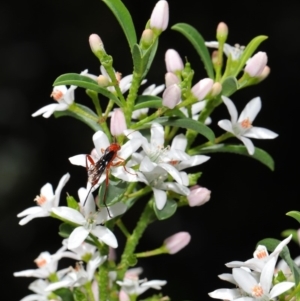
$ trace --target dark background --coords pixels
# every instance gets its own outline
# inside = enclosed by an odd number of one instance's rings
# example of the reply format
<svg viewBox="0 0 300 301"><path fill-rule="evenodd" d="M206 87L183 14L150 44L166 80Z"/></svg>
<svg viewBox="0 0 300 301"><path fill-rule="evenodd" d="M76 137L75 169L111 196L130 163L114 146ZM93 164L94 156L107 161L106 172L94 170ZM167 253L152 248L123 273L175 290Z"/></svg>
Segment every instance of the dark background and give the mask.
<svg viewBox="0 0 300 301"><path fill-rule="evenodd" d="M230 271L223 264L233 260L245 260L251 257L257 241L266 237L280 238L280 232L287 228L297 228L297 222L284 215L287 211L299 209L298 175L299 159L296 144L296 132L298 120L299 61L300 47L298 38L300 29L299 6L295 1L286 1L279 4L272 3L272 7L261 1L253 1L245 8L233 2L223 1L171 1L170 5L170 25L180 22L186 22L196 27L207 41L215 40L215 28L221 20L229 25L228 43L246 45L253 37L263 34L270 37L258 49L268 53L271 76L262 84L236 93L233 98L240 112L246 103L255 96L261 96L263 104L262 110L256 120L255 125L265 127L279 133L279 138L269 141L253 141L256 145L268 151L276 160L276 170L272 172L255 160L240 156L216 154L200 168L204 173L199 183L212 190L212 198L204 207L184 208L169 220L151 225L141 242L139 251L155 248L168 236L179 231L191 232L192 240L188 247L176 255L159 257L141 261L147 279L168 279L168 284L162 292L176 300L191 300L208 299L207 293L215 289L230 286L217 279L218 274ZM67 172L71 172L71 178L64 191L77 196L77 188L85 185L86 175L83 169L69 164L68 157L76 154L89 152L92 147L92 132L87 126L69 118L32 118L31 113L52 102L50 96L54 79L62 73L79 72L87 68L94 74L99 74L99 63L89 49L88 38L91 33L98 33L104 42L105 48L114 58L114 67L124 75L131 73L131 58L125 37L109 9L100 0L30 1L21 2L1 2L0 7L1 66L0 71L0 117L1 133L0 156L0 232L2 299L16 301L31 293L26 287L34 278L14 278L11 273L34 267L33 260L43 251L57 252L61 241L57 234L59 222L51 219L36 219L22 227L18 225L17 213L34 204L33 200L45 183L50 182L55 189L60 178ZM179 33L167 30L160 40L159 51L148 77L148 84L163 84L165 71L164 54L168 48L175 48L183 57L187 57L196 71L195 82L205 77L202 65L194 50ZM132 1L124 1L132 14L138 35L140 35L156 1ZM223 131L215 126L218 120L229 117L225 107L218 109L212 117L217 135ZM139 210L143 205L142 201L125 217L130 229L134 226ZM89 101L82 91L76 90L76 101L88 105ZM299 254L298 246L291 243L293 257Z"/></svg>

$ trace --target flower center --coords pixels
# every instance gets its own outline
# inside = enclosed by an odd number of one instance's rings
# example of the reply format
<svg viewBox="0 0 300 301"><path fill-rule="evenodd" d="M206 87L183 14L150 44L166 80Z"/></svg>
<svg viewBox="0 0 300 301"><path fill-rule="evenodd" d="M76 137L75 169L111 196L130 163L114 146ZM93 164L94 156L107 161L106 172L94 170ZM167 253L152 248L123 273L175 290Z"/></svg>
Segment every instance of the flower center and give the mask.
<svg viewBox="0 0 300 301"><path fill-rule="evenodd" d="M86 218L86 222L83 226L86 230L90 231L94 229L96 226L96 213L93 213L89 214Z"/></svg>
<svg viewBox="0 0 300 301"><path fill-rule="evenodd" d="M241 123L240 123L242 128L244 129L248 129L252 127L252 125L249 118L244 119Z"/></svg>
<svg viewBox="0 0 300 301"><path fill-rule="evenodd" d="M35 196L37 197L33 200L36 201L39 206L44 205L42 204L46 203L47 199L44 195L41 194L40 196Z"/></svg>
<svg viewBox="0 0 300 301"><path fill-rule="evenodd" d="M263 290L260 284L256 285L252 288L252 296L255 297L261 297L263 294Z"/></svg>
<svg viewBox="0 0 300 301"><path fill-rule="evenodd" d="M47 263L46 259L44 258L38 258L34 260L34 261L39 268L40 268L44 267Z"/></svg>
<svg viewBox="0 0 300 301"><path fill-rule="evenodd" d="M150 150L147 154L150 159L152 162L159 163L164 160L162 160L159 158L164 155L165 155L166 152L169 151L170 147L168 146L164 148L163 146L159 145L153 145L155 146L151 146Z"/></svg>
<svg viewBox="0 0 300 301"><path fill-rule="evenodd" d="M269 255L265 247L263 246L258 246L255 252L254 253L254 257L260 259L262 259L268 257Z"/></svg>
<svg viewBox="0 0 300 301"><path fill-rule="evenodd" d="M50 96L53 97L54 100L58 101L63 97L63 93L59 90L53 90L53 91Z"/></svg>

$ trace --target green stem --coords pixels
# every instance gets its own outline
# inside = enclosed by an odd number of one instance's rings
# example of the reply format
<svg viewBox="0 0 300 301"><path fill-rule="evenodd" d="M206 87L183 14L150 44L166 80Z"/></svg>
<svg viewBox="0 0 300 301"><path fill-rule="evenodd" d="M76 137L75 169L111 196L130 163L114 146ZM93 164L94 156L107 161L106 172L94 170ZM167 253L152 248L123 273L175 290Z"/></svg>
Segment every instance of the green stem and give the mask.
<svg viewBox="0 0 300 301"><path fill-rule="evenodd" d="M179 128L177 127L172 127L172 129L168 134L165 139L165 145L169 145L170 140L174 137L177 132Z"/></svg>
<svg viewBox="0 0 300 301"><path fill-rule="evenodd" d="M134 252L139 240L147 227L155 218L152 206L151 204L154 202L149 201L151 202L148 202L135 228L130 236L128 237L123 254L122 253L121 261L117 268L118 272L118 279L123 279L125 274L125 273L130 265L130 258Z"/></svg>
<svg viewBox="0 0 300 301"><path fill-rule="evenodd" d="M142 252L138 253L135 253L135 255L137 258L141 258L154 256L162 254L167 254L169 253L166 247L164 246L166 245L164 245L159 248L149 251Z"/></svg>
<svg viewBox="0 0 300 301"><path fill-rule="evenodd" d="M220 41L219 42L218 54L217 61L217 65L215 69L216 71L216 77L215 81L217 82L219 81L221 77L221 73L223 62L223 54L224 42Z"/></svg>
<svg viewBox="0 0 300 301"><path fill-rule="evenodd" d="M142 196L150 192L151 192L151 187L149 186L145 186L145 187L137 191L127 195L128 198L134 198Z"/></svg>
<svg viewBox="0 0 300 301"><path fill-rule="evenodd" d="M190 155L196 155L200 153L203 148L211 146L218 144L223 141L227 140L227 139L235 136L231 133L227 132L223 134L215 139L214 142L210 142L210 141L198 146L191 149L187 152Z"/></svg>
<svg viewBox="0 0 300 301"><path fill-rule="evenodd" d="M121 219L118 219L116 222L116 224L125 236L127 238L131 237L130 236L130 233L129 232L124 224Z"/></svg>
<svg viewBox="0 0 300 301"><path fill-rule="evenodd" d="M89 282L85 284L85 288L86 290L90 301L95 301L95 297L92 290L92 286L91 282Z"/></svg>
<svg viewBox="0 0 300 301"><path fill-rule="evenodd" d="M107 301L108 299L109 280L108 273L109 272L108 265L108 261L105 261L101 266L98 273L99 275L99 300L102 301ZM109 249L107 245L103 245L101 253L102 256L108 255L109 251Z"/></svg>
<svg viewBox="0 0 300 301"><path fill-rule="evenodd" d="M163 114L169 109L164 107L159 109L151 115L136 123L131 125L130 129L138 129L144 126L145 124L150 122L159 117Z"/></svg>
<svg viewBox="0 0 300 301"><path fill-rule="evenodd" d="M100 105L100 103L97 92L87 89L86 92L86 93L91 99L95 107L97 114L99 118L102 118L102 109Z"/></svg>

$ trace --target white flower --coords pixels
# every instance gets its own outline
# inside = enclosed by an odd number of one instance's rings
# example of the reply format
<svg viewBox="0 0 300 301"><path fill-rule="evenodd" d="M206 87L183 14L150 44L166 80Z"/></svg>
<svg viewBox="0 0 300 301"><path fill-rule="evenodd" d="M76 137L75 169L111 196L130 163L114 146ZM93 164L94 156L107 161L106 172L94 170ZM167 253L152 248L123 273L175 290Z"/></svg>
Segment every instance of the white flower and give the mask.
<svg viewBox="0 0 300 301"><path fill-rule="evenodd" d="M84 201L86 196L89 191L84 188L80 188L79 192L81 207L81 212L71 208L67 207L63 207L53 208L52 211L54 214L66 220L78 225L71 233L68 239L68 248L73 249L78 247L82 244L89 234L92 234L98 238L99 242L104 243L114 248L116 248L118 245L116 238L112 231L105 227L100 225L110 218L107 215L107 210L96 211L96 206L93 198L90 193L88 197L85 206L83 206ZM126 206L122 203L118 203L108 208L111 218L124 213L126 210Z"/></svg>
<svg viewBox="0 0 300 301"><path fill-rule="evenodd" d="M68 88L64 85L60 85L54 87L52 92L51 95L56 102L57 100L57 103L48 105L43 107L34 113L33 112L32 117L37 117L35 116L43 115L44 118L48 118L56 111L64 111L68 109L70 105L72 105L74 101L74 90L78 87L73 85L72 85ZM82 75L86 75L88 71L87 69L79 73Z"/></svg>
<svg viewBox="0 0 300 301"><path fill-rule="evenodd" d="M147 279L145 279L139 280L139 274L143 271L137 268L135 269L131 269L127 271L123 280L124 281L116 281L117 284L121 286L122 290L129 295L133 295L138 296L143 293L150 288L157 289L155 290L160 290L162 285L163 286L164 285L168 282L164 280L155 280L147 281Z"/></svg>
<svg viewBox="0 0 300 301"><path fill-rule="evenodd" d="M266 264L263 269L260 276L259 281L248 272L241 268L233 268L233 276L239 287L245 291L250 297L242 297L237 300L242 301L254 301L258 299L267 301L271 300L280 295L284 292L288 290L296 284L292 282L281 282L277 284L272 287L272 283L274 272L274 270L277 258L273 256Z"/></svg>
<svg viewBox="0 0 300 301"><path fill-rule="evenodd" d="M240 46L239 44L236 44L233 46L230 45L226 43L225 42L223 50L225 54L228 58L230 55L233 61L239 60L239 59L243 53L243 52L245 48L244 46ZM219 42L215 41L210 41L212 42L205 42L205 44L207 47L219 49Z"/></svg>
<svg viewBox="0 0 300 301"><path fill-rule="evenodd" d="M45 289L49 284L49 282L41 279L38 279L34 281L29 285L29 289L35 293L36 294L31 294L21 299L20 301L49 301L48 295L49 297L49 292L46 292ZM54 301L56 300L52 299L50 299Z"/></svg>
<svg viewBox="0 0 300 301"><path fill-rule="evenodd" d="M191 105L191 118L195 120L198 120L199 118L199 113L204 109L206 105L206 101L204 100L205 101L200 101L195 103ZM190 117L187 108L183 107L181 107L180 110L188 117ZM210 117L208 117L205 121L204 123L207 125L211 124L212 121Z"/></svg>
<svg viewBox="0 0 300 301"><path fill-rule="evenodd" d="M222 120L217 123L223 129L231 133L241 140L246 147L250 155L254 155L255 149L252 141L248 138L265 139L274 139L279 135L274 132L264 128L252 126L252 123L257 115L261 108L261 101L260 97L253 98L245 107L238 119L237 110L234 104L228 97L222 96L223 101L227 107L228 110L231 117L231 121L227 120Z"/></svg>
<svg viewBox="0 0 300 301"><path fill-rule="evenodd" d="M132 182L137 181L135 171L126 166L126 171L122 164L121 160L125 160L131 156L140 146L142 141L139 139L132 139L121 146L119 151L117 151L115 159L111 163L109 167L109 172L114 176L125 181ZM91 156L95 164L103 157L105 150L109 150L110 143L105 133L101 131L97 131L93 136L93 141L95 146L95 150ZM91 168L91 163L87 158L87 154L82 154L68 158L72 164L82 166L86 168ZM93 191L98 188L100 184L104 181L106 177L106 173L108 173L108 169L104 169L102 174L99 178L97 184L93 186ZM87 187L89 190L92 185L89 180Z"/></svg>
<svg viewBox="0 0 300 301"><path fill-rule="evenodd" d="M36 203L40 206L31 207L23 211L16 216L18 217L25 217L20 220L19 224L24 225L34 218L50 216L51 209L58 206L59 202L60 196L61 191L70 177L69 172L61 178L57 187L54 194L53 189L50 183L45 184L41 189L41 194L35 198Z"/></svg>

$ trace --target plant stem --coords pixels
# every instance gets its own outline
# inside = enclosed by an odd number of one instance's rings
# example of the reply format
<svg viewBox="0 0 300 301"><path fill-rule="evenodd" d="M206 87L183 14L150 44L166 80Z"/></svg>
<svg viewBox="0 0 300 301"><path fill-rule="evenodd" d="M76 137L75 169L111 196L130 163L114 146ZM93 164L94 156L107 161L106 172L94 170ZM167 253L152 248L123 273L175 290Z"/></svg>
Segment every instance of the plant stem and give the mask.
<svg viewBox="0 0 300 301"><path fill-rule="evenodd" d="M165 246L162 246L162 247L149 251L141 252L139 253L135 253L135 255L137 258L141 258L153 256L163 254L167 254L168 252L168 251Z"/></svg>
<svg viewBox="0 0 300 301"><path fill-rule="evenodd" d="M116 222L116 224L125 236L127 238L131 237L130 236L130 233L129 232L124 224L121 219L118 219Z"/></svg>

